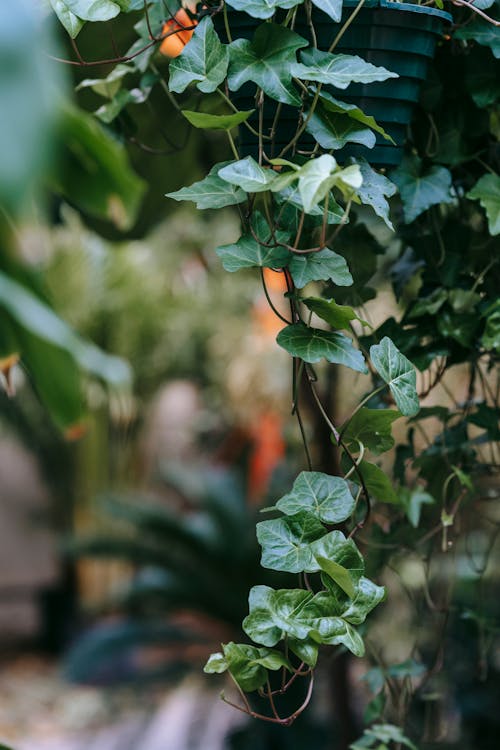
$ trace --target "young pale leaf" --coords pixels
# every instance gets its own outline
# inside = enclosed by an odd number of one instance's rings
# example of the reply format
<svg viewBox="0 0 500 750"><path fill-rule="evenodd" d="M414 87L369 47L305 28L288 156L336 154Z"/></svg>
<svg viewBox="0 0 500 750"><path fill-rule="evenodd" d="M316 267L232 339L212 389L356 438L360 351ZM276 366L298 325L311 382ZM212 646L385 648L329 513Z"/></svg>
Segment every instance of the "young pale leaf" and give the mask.
<svg viewBox="0 0 500 750"><path fill-rule="evenodd" d="M90 88L98 95L106 98L111 99L115 96L121 87L123 78L130 73L134 72L134 68L131 65L117 64L105 78L89 79L84 79L76 86L75 90L78 91L85 88Z"/></svg>
<svg viewBox="0 0 500 750"><path fill-rule="evenodd" d="M292 8L302 2L302 0L228 0L227 4L236 10L243 11L254 18L267 19L273 15L277 8L288 9Z"/></svg>
<svg viewBox="0 0 500 750"><path fill-rule="evenodd" d="M237 91L246 81L251 81L261 88L265 94L278 101L283 103L300 106L300 99L292 83L292 65L296 60L296 51L308 44L306 40L296 34L281 26L270 23L265 23L258 27L251 42L241 38L229 45L230 59L228 80L229 88L233 91Z"/></svg>
<svg viewBox="0 0 500 750"><path fill-rule="evenodd" d="M339 22L341 18L342 12L343 0L312 0L313 4L321 10L330 16L335 22Z"/></svg>
<svg viewBox="0 0 500 750"><path fill-rule="evenodd" d="M182 93L190 83L195 82L198 89L204 93L213 93L226 77L229 60L229 48L221 43L217 34L214 29L213 23L210 17L206 16L197 26L190 41L184 48L181 54L170 62L169 90L176 93Z"/></svg>
<svg viewBox="0 0 500 750"><path fill-rule="evenodd" d="M107 21L117 16L121 10L119 1L114 2L111 0L64 0L59 6L63 6L66 10L84 21L93 21L91 22Z"/></svg>
<svg viewBox="0 0 500 750"><path fill-rule="evenodd" d="M338 286L349 286L354 283L345 260L342 256L327 248L318 252L299 254L294 253L289 263L289 267L294 283L298 288L302 288L308 283L312 281L325 280L331 281Z"/></svg>
<svg viewBox="0 0 500 750"><path fill-rule="evenodd" d="M358 162L362 178L362 185L355 191L363 204L370 205L378 216L381 217L389 228L393 230L393 225L389 218L389 205L386 198L393 196L397 190L397 186L386 177L373 170L365 159L359 158Z"/></svg>
<svg viewBox="0 0 500 750"><path fill-rule="evenodd" d="M477 199L485 210L488 220L489 231L491 235L495 235L500 234L500 176L496 174L484 174L476 183L466 196L471 199Z"/></svg>
<svg viewBox="0 0 500 750"><path fill-rule="evenodd" d="M263 192L269 189L272 183L276 178L276 174L271 168L264 169L250 156L241 160L229 163L218 171L219 177L233 185L237 186L249 193Z"/></svg>
<svg viewBox="0 0 500 750"><path fill-rule="evenodd" d="M298 209L304 211L302 200L297 186L292 185L282 189L276 193L276 200L280 205L284 204ZM330 193L326 218L327 224L338 224L346 221L343 209L339 206ZM316 205L306 212L304 212L311 216L324 218L324 206ZM273 187L279 184L277 181L272 183ZM277 178L280 179L281 175Z"/></svg>
<svg viewBox="0 0 500 750"><path fill-rule="evenodd" d="M228 664L223 654L218 652L211 654L204 667L203 671L210 674L226 672L228 668Z"/></svg>
<svg viewBox="0 0 500 750"><path fill-rule="evenodd" d="M293 64L291 68L293 77L309 81L331 85L344 90L353 82L366 83L385 80L398 77L398 75L382 67L377 67L357 56L341 54L332 54L313 48L301 52L301 62Z"/></svg>
<svg viewBox="0 0 500 750"><path fill-rule="evenodd" d="M281 330L277 337L277 343L292 355L301 358L304 362L315 363L324 358L328 361L337 364L342 364L358 372L366 373L367 370L363 356L359 350L355 349L350 338L341 333L325 331L308 327L302 323L295 323Z"/></svg>
<svg viewBox="0 0 500 750"><path fill-rule="evenodd" d="M73 13L69 8L66 0L50 0L50 3L59 20L71 38L75 39L84 24L84 21Z"/></svg>
<svg viewBox="0 0 500 750"><path fill-rule="evenodd" d="M377 371L383 380L388 384L397 406L403 416L414 416L419 410L419 402L416 390L416 371L411 362L400 352L390 338L384 337L378 345L373 345L370 349L370 357Z"/></svg>
<svg viewBox="0 0 500 750"><path fill-rule="evenodd" d="M241 203L246 200L247 196L244 191L219 177L217 173L223 164L220 163L215 165L206 177L202 180L195 183L188 187L184 187L177 191L166 194L166 197L172 198L177 201L182 201L186 200L195 202L198 209L220 208Z"/></svg>
<svg viewBox="0 0 500 750"><path fill-rule="evenodd" d="M334 329L345 329L349 330L351 320L357 320L365 326L370 326L367 322L358 317L353 308L349 306L337 305L334 300L329 300L317 297L311 297L302 300L306 307L325 321Z"/></svg>
<svg viewBox="0 0 500 750"><path fill-rule="evenodd" d="M222 130L226 131L231 129L246 121L252 115L255 110L240 111L232 114L220 115L199 112L187 110L183 110L182 115L195 127L199 129L203 129Z"/></svg>
<svg viewBox="0 0 500 750"><path fill-rule="evenodd" d="M298 180L299 191L306 213L310 210L324 199L332 187L332 176L337 168L337 163L333 156L328 154L324 154L316 159L309 160L300 170L298 174Z"/></svg>
<svg viewBox="0 0 500 750"><path fill-rule="evenodd" d="M261 522L257 524L257 538L262 548L262 556L261 563L263 567L271 569L296 573L304 571L308 572L318 570L310 548L310 543L325 534L324 526L311 513L301 512L294 516L290 516Z"/></svg>
<svg viewBox="0 0 500 750"><path fill-rule="evenodd" d="M346 481L339 476L332 476L319 472L308 472L304 471L299 474L294 483L291 492L284 496L277 502L276 507L287 515L293 515L303 510L309 511L323 522L332 524L339 523L347 519L353 512L355 503Z"/></svg>
<svg viewBox="0 0 500 750"><path fill-rule="evenodd" d="M376 456L394 447L394 439L392 435L392 423L403 415L398 411L387 409L369 409L363 406L348 422L347 426L343 433L344 442L352 449L358 450L360 442Z"/></svg>
<svg viewBox="0 0 500 750"><path fill-rule="evenodd" d="M391 178L398 187L401 197L406 222L411 223L422 213L432 206L441 203L449 203L453 201L451 190L452 183L451 174L448 169L435 165L427 169L423 168L421 159L413 154L405 158L400 166L391 173Z"/></svg>
<svg viewBox="0 0 500 750"><path fill-rule="evenodd" d="M418 488L412 491L406 488L400 488L400 500L405 509L406 514L409 521L414 528L418 528L420 521L422 506L427 505L434 504L435 500L430 494L421 488Z"/></svg>

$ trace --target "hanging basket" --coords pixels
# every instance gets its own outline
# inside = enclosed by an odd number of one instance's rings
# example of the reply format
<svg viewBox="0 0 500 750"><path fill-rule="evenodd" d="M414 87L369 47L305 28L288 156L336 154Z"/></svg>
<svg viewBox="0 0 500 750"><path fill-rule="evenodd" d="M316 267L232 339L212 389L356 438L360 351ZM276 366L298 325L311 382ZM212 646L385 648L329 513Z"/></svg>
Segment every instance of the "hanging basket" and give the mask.
<svg viewBox="0 0 500 750"><path fill-rule="evenodd" d="M341 159L348 156L365 157L371 164L379 166L395 166L401 162L407 129L412 118L414 107L419 98L421 85L427 75L428 62L433 58L437 41L442 35L445 24L451 23L452 19L448 13L424 6L381 0L367 0L341 38L333 52L358 55L372 64L383 67L398 74L399 78L377 83L363 84L352 83L346 90L324 87L339 99L354 104L373 117L394 140L395 146L378 134L375 146L371 149L359 144L349 144L336 153ZM312 17L319 49L327 50L343 25L358 4L357 0L345 0L340 23L334 23L328 15L314 7ZM297 125L297 110L282 104L272 156L276 156L295 134ZM243 13L230 10L229 17L231 30L235 38L251 38L256 27L261 22ZM247 84L232 96L235 103L242 110L255 108L255 87ZM257 149L255 139L246 128L241 128L239 145L242 153L255 155ZM266 99L264 106L264 134L270 132L276 112L276 102ZM299 9L294 31L305 38L310 39L310 32L303 9ZM297 146L304 150L314 145L311 137L304 133ZM221 14L216 15L216 28L226 42ZM252 124L256 124L255 115Z"/></svg>

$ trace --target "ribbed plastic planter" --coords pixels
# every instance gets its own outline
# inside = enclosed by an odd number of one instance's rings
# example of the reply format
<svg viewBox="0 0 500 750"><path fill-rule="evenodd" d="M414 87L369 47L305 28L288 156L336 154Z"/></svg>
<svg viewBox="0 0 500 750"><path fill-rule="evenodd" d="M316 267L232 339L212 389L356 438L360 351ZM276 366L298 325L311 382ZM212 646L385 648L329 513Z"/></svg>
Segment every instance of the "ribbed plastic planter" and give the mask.
<svg viewBox="0 0 500 750"><path fill-rule="evenodd" d="M411 121L414 107L418 100L421 86L427 75L428 62L433 58L437 41L443 33L444 26L453 20L448 13L425 6L381 0L366 0L365 4L343 35L335 49L335 53L355 54L372 63L397 73L400 78L372 84L352 84L346 90L330 89L338 99L355 104L377 121L395 141L395 146L378 135L375 146L371 149L359 144L350 144L337 153L341 156L364 156L371 164L381 166L395 166L401 161L407 128ZM336 24L324 13L313 7L313 21L319 49L327 50L343 24L358 4L357 0L345 0L341 22ZM273 149L274 157L293 136L296 130L297 111L283 104ZM229 16L233 37L251 38L259 21L241 12L230 11ZM233 95L234 102L241 109L252 109L254 103L252 86L247 85ZM241 152L255 154L256 147L255 140L246 128L241 128L240 146ZM275 102L266 102L264 113L264 128L270 131L276 110ZM310 30L300 9L294 31L306 38L310 38ZM299 143L299 148L307 148L312 142L306 134ZM216 25L220 34L224 37L223 23L216 16Z"/></svg>

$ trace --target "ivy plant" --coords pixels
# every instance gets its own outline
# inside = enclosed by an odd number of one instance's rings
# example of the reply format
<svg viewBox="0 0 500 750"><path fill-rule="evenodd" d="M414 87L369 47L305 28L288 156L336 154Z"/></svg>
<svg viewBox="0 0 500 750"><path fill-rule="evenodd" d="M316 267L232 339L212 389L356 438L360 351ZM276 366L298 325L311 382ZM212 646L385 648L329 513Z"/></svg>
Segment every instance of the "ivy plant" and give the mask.
<svg viewBox="0 0 500 750"><path fill-rule="evenodd" d="M450 83L430 77L403 162L389 174L373 169L368 152L378 138L390 143L391 138L369 113L341 97L351 84L374 85L397 78L393 71L335 49L363 4L362 0L335 29L329 49L318 49L315 25L320 11L338 23L342 16L342 1L268 0L186 3L188 42L170 62L166 81L155 66L154 47L178 31L178 3L65 0L51 5L73 40L83 24L132 13L138 38L106 77L81 83L109 99L105 115L100 107L95 116L119 126L122 109L142 103L154 85L161 86L182 112L187 127L225 132L230 158L215 164L203 178L166 195L171 200L193 202L199 211L234 206L241 216L241 237L216 251L228 273L253 268L260 273L268 301L283 325L276 342L290 357L293 374L292 408L304 442L304 470L256 527L263 568L297 575L297 588L277 589L255 582L249 593L249 612L241 625L250 642L223 644L204 666L207 673L228 673L240 699L223 699L249 715L289 726L310 702L316 663L326 649L344 650L360 658L365 652L365 620L386 595L377 575L383 565L372 564L356 541L371 531L379 539L390 528L408 548L441 542L441 552L447 553L462 508L473 503L475 479L495 471L495 448L487 457L482 450L498 438L498 391L489 381L500 347L500 315L493 278L499 262L493 239L499 234L498 116L492 110L498 85L479 76L471 52L498 57L497 8L490 2L491 16L460 1L452 43L467 91L458 100ZM400 241L397 257L385 266L402 314L373 327L362 305L375 295L369 283L376 270L381 226ZM341 371L363 383L364 396L348 415L332 411L321 387L321 378ZM372 706L371 720L378 720L353 747L415 746L401 728L385 722L385 697ZM420 401L443 383L448 369L464 362L469 370L469 384L465 404L450 394L450 406L420 406ZM328 461L317 459L303 414L311 402L326 428ZM278 309L266 287L263 269L269 269L282 278L288 310ZM303 701L287 716L280 714L279 699L296 681L304 681ZM392 471L377 458L394 448L393 422L406 419L408 442L398 444ZM338 152L354 143L368 147L366 160ZM441 425L433 437L427 436L424 421L431 417ZM254 708L253 693L267 700L267 710ZM413 692L405 691L399 705L409 708ZM415 447L415 431L424 436L424 448ZM420 528L423 516L434 519L427 531ZM384 670L379 674L383 684L395 676ZM465 127L466 118L479 113L472 126ZM365 574L368 561L376 580ZM195 110L190 103L193 93L198 100Z"/></svg>

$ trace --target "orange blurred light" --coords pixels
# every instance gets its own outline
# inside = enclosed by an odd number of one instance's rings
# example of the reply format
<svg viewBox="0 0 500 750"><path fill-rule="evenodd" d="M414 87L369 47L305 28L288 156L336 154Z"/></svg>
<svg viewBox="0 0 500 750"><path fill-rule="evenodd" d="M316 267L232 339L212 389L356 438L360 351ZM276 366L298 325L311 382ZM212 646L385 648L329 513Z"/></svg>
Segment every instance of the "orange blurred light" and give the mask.
<svg viewBox="0 0 500 750"><path fill-rule="evenodd" d="M194 29L190 28L197 25L197 20L190 17L185 9L181 8L177 12L174 17L170 19L163 25L162 34L171 34L162 41L159 49L162 55L170 58L174 58L181 54L185 46L190 40L193 34ZM189 10L194 10L195 3L188 3Z"/></svg>

